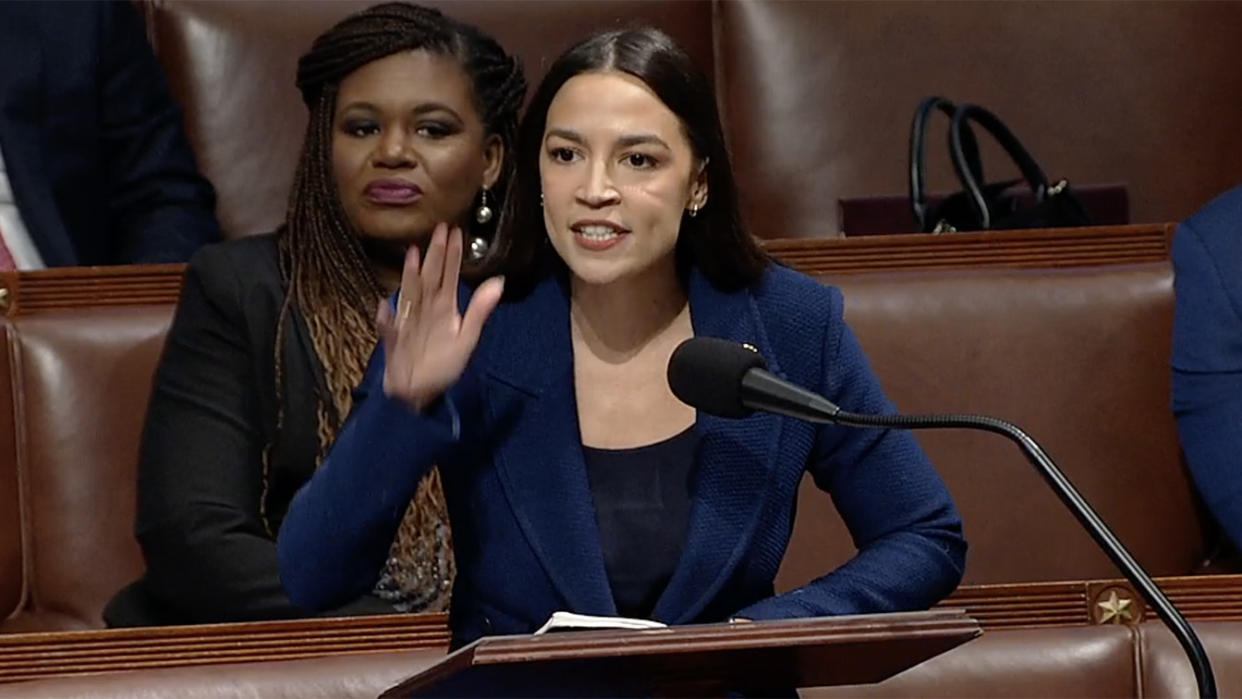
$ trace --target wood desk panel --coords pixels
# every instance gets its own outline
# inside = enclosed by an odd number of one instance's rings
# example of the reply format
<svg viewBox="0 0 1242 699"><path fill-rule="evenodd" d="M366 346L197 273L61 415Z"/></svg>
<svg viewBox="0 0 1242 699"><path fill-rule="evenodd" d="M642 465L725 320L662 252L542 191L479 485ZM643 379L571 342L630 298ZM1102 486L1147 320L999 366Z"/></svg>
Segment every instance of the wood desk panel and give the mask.
<svg viewBox="0 0 1242 699"><path fill-rule="evenodd" d="M0 683L42 678L167 667L267 661L423 649L447 649L449 638L446 614L380 616L130 629L0 635ZM986 631L1019 628L1063 628L1108 623L1133 625L1154 619L1124 580L1093 580L1043 583L964 586L938 606L962 609ZM1156 579L1162 588L1190 621L1242 621L1242 575L1206 575ZM1122 600L1129 593L1135 613L1103 619L1100 606L1116 590Z"/></svg>

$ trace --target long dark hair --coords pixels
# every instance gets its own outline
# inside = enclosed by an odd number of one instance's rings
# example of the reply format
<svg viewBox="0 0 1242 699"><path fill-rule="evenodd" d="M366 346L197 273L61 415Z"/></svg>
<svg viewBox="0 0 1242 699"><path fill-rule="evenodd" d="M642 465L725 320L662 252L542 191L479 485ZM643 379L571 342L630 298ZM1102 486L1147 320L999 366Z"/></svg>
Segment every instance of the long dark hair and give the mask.
<svg viewBox="0 0 1242 699"><path fill-rule="evenodd" d="M507 295L516 297L528 292L537 283L565 266L547 242L541 203L541 187L538 165L549 106L560 88L572 77L587 72L622 71L643 81L681 121L695 157L706 164L708 201L694 218L684 213L675 253L679 269L683 274L692 266L697 267L716 287L729 291L749 285L759 278L770 260L744 227L738 205L737 190L714 94L709 81L684 50L665 33L648 27L602 33L579 43L555 61L534 94L519 131L514 159L517 169L508 194L495 246L484 264L481 276L505 274Z"/></svg>

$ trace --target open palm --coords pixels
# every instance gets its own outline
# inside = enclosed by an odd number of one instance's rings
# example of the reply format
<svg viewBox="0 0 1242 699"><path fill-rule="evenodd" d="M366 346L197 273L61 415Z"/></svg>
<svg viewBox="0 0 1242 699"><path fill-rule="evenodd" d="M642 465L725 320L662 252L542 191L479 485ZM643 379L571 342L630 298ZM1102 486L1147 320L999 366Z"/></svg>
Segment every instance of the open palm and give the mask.
<svg viewBox="0 0 1242 699"><path fill-rule="evenodd" d="M455 227L450 232L446 224L438 224L421 262L418 246L411 246L407 254L395 314L386 301L381 302L377 314L377 326L387 354L383 388L387 395L404 401L417 410L421 410L438 398L461 376L478 342L484 324L499 302L503 291L503 278L497 277L484 281L474 293L464 316L458 311L458 286L463 247L461 230Z"/></svg>

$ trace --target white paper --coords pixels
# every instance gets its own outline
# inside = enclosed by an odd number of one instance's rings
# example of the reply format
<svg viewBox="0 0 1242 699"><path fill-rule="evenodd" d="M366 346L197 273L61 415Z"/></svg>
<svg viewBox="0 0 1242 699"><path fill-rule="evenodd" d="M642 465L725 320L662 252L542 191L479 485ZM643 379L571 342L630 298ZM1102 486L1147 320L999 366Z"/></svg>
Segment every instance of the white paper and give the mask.
<svg viewBox="0 0 1242 699"><path fill-rule="evenodd" d="M533 634L539 635L550 631L572 629L622 629L635 630L667 628L666 624L656 621L634 618L611 616L595 616L578 614L564 611L559 611L552 614L546 623Z"/></svg>

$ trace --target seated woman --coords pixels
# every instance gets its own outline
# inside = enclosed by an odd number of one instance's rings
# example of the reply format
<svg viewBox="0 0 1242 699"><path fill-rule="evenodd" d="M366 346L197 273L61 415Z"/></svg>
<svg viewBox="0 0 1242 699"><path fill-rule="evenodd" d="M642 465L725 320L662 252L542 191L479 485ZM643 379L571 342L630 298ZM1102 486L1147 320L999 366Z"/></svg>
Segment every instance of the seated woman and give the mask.
<svg viewBox="0 0 1242 699"><path fill-rule="evenodd" d="M294 499L278 537L281 576L292 601L311 610L330 609L370 589L401 519L403 505L432 464L439 464L454 532L458 569L450 621L455 646L485 635L530 633L556 611L648 617L674 624L924 609L952 591L962 576L965 548L959 516L942 482L909 433L815 425L764 413L733 421L701 414L674 398L666 381L666 365L676 345L693 336L714 336L752 345L778 375L820 391L847 410L868 413L892 410L843 318L841 293L770 261L742 227L729 159L709 82L678 46L658 30L644 29L602 34L576 46L554 63L530 105L518 140L516 177L487 273L504 275L458 291L461 234L440 228L423 257L410 250L397 303L380 306L384 350L373 357L351 415L321 468ZM799 481L806 471L832 496L859 549L851 561L800 589L774 596L773 581L790 536Z"/></svg>
<svg viewBox="0 0 1242 699"><path fill-rule="evenodd" d="M398 3L376 6L348 17L319 37L298 65L297 84L311 113L285 224L274 234L241 239L206 248L192 260L157 374L142 444L137 532L147 563L146 577L114 598L105 615L111 626L285 618L306 614L286 598L279 579L274 538L293 494L312 474L334 439L377 341L374 305L397 288L407 246L425 244L438 220L469 224L476 235L490 237L494 189L503 189L525 83L520 65L490 38L431 9ZM445 609L454 568L440 479L426 468L408 494L391 552L375 562L372 587L341 598L328 613L341 614Z"/></svg>
<svg viewBox="0 0 1242 699"><path fill-rule="evenodd" d="M1237 187L1221 195L1178 226L1172 249L1176 298L1172 351L1172 404L1186 460L1203 499L1229 539L1220 554L1237 566L1242 546L1242 418L1242 187Z"/></svg>

